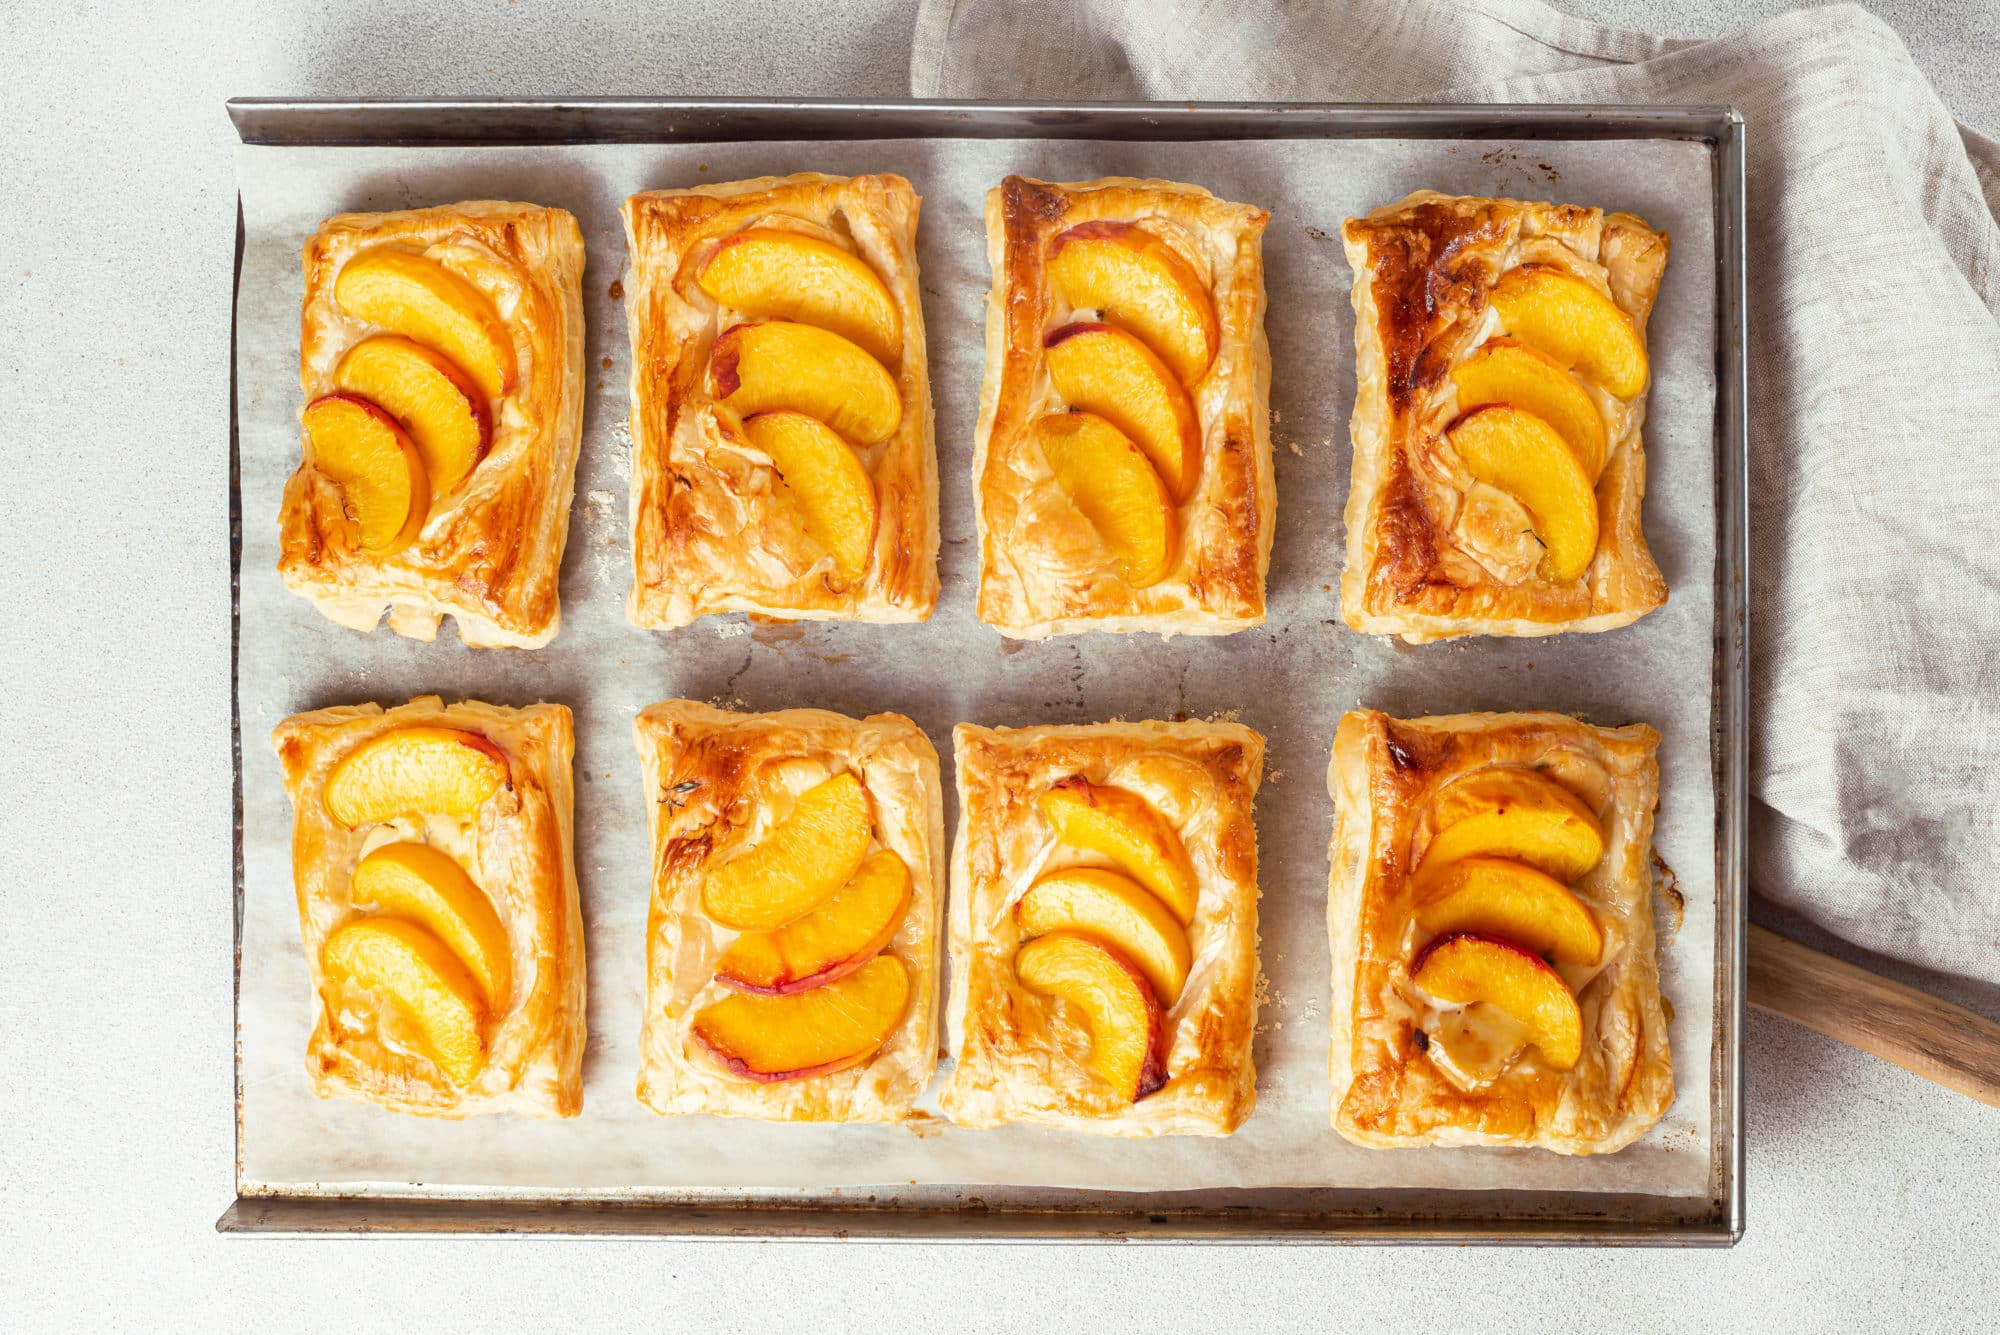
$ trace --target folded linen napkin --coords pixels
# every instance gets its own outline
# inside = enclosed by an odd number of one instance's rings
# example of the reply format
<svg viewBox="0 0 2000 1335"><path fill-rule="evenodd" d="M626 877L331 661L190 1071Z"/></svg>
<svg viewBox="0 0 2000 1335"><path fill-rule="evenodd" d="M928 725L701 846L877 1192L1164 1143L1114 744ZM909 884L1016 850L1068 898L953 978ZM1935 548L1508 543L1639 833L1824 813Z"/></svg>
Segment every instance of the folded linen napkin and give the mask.
<svg viewBox="0 0 2000 1335"><path fill-rule="evenodd" d="M911 55L916 96L1048 99L1582 102L1734 105L1748 122L1753 610L1752 869L1759 893L1851 942L1925 966L2000 984L2000 223L2000 145L1955 124L1893 30L1853 5L1792 13L1719 40L1692 43L1590 25L1530 0L1322 0L1267 6L1195 0L923 0Z"/></svg>

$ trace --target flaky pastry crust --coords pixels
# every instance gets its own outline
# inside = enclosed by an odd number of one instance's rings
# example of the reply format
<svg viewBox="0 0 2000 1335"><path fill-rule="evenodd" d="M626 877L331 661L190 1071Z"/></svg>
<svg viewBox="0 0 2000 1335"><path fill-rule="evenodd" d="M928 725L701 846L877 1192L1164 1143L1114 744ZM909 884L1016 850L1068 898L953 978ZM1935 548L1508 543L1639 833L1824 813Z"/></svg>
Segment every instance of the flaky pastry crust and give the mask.
<svg viewBox="0 0 2000 1335"><path fill-rule="evenodd" d="M1365 709L1342 717L1327 777L1337 816L1327 914L1332 963L1331 1122L1344 1138L1369 1147L1527 1145L1572 1155L1610 1153L1634 1141L1659 1120L1673 1100L1673 1077L1653 928L1651 838L1658 788L1657 733L1643 724L1601 729L1555 713L1473 714L1401 720ZM1436 791L1469 772L1495 764L1543 768L1597 809L1606 837L1605 857L1573 890L1594 909L1607 938L1599 968L1571 978L1584 1021L1583 1055L1568 1073L1541 1066L1533 1047L1484 1085L1458 1082L1441 1065L1425 1027L1432 1016L1412 980L1411 960L1424 943L1413 922L1409 875L1430 835L1425 808Z"/></svg>
<svg viewBox="0 0 2000 1335"><path fill-rule="evenodd" d="M1275 487L1269 435L1270 356L1263 326L1265 302L1261 240L1268 212L1218 199L1199 187L1170 181L1113 177L1064 185L1011 176L987 195L986 218L992 281L986 316L986 364L975 444L974 495L980 554L979 617L1006 636L1030 639L1091 630L1218 635L1262 624L1275 513ZM1203 444L1199 485L1179 510L1181 530L1177 560L1163 580L1135 589L1122 577L1104 543L1060 487L1028 430L1039 417L1063 407L1046 369L1043 336L1073 316L1053 291L1046 273L1049 241L1072 226L1097 220L1137 222L1167 239L1209 279L1221 336L1215 362L1191 394Z"/></svg>
<svg viewBox="0 0 2000 1335"><path fill-rule="evenodd" d="M941 1094L940 1107L956 1124L978 1128L1021 1122L1122 1137L1230 1134L1250 1115L1257 1101L1252 1046L1257 1011L1257 854L1253 804L1262 777L1263 738L1240 724L1191 721L1001 728L960 725L954 731L960 818L954 849L949 949L953 973L948 1022L957 1062ZM1022 940L1013 907L1043 870L1096 859L1059 843L1036 801L1053 782L1074 774L1135 792L1176 827L1196 870L1200 895L1188 934L1194 962L1178 1002L1166 1013L1168 1081L1137 1103L1105 1084L1088 1066L1089 1035L1061 1003L1022 986L1013 963Z"/></svg>
<svg viewBox="0 0 2000 1335"><path fill-rule="evenodd" d="M655 629L683 626L708 613L742 611L787 618L899 622L926 620L937 602L938 498L932 412L915 242L920 200L908 181L890 173L849 178L802 173L633 195L622 208L631 256L624 294L632 347L632 464L631 511L634 582L626 608L633 625ZM711 346L734 319L696 284L695 272L723 239L753 226L794 227L858 253L885 283L900 312L903 334L901 365L888 367L902 392L902 423L891 439L860 451L875 486L880 516L869 570L858 583L842 586L829 553L809 536L768 457L748 444L733 413L712 401L706 373Z"/></svg>
<svg viewBox="0 0 2000 1335"><path fill-rule="evenodd" d="M418 539L388 556L361 550L358 523L345 512L340 487L313 467L309 452L286 486L280 517L280 572L287 585L340 625L370 632L388 609L391 630L414 639L432 640L443 615L451 614L466 645L535 648L552 640L560 625L558 582L580 442L583 396L584 328L581 301L584 244L576 220L563 210L519 203L471 201L448 206L384 213L339 215L327 220L306 245L300 367L305 404L330 391L339 358L374 328L345 314L333 297L340 267L361 252L385 245L416 250L443 264L487 294L512 336L519 384L492 407L492 441L486 456L450 496L436 497Z"/></svg>
<svg viewBox="0 0 2000 1335"><path fill-rule="evenodd" d="M586 1040L584 939L572 850L572 719L568 708L550 703L515 709L468 701L447 706L433 695L387 710L376 704L328 708L288 717L272 734L294 812L293 867L305 956L311 973L315 1017L307 1054L307 1072L319 1097L339 1096L401 1112L452 1118L503 1111L542 1117L575 1117L582 1104L581 1062ZM358 915L349 890L359 860L381 845L404 841L429 843L456 859L494 904L512 945L514 986L509 1010L489 1020L487 1062L470 1087L459 1089L427 1058L382 1040L379 1033L344 1033L329 1010L321 951L329 935ZM323 797L331 769L351 751L382 733L413 726L442 726L480 733L506 754L511 781L471 817L407 817L350 830L332 820Z"/></svg>
<svg viewBox="0 0 2000 1335"><path fill-rule="evenodd" d="M882 714L859 720L815 708L742 715L681 699L648 706L635 718L634 733L647 790L654 873L647 936L647 995L637 1095L655 1113L745 1116L777 1121L891 1122L909 1119L936 1068L940 879L944 863L942 788L937 754L922 730L902 715ZM885 952L899 957L911 974L910 999L900 1024L870 1060L831 1074L763 1084L735 1076L698 1050L688 1031L697 1012L729 993L714 977L717 961L736 934L708 919L700 904L705 872L758 841L806 789L844 770L861 779L876 819L872 847L900 855L911 876L910 902Z"/></svg>
<svg viewBox="0 0 2000 1335"><path fill-rule="evenodd" d="M1596 485L1600 536L1596 556L1580 578L1553 584L1528 565L1516 570L1465 547L1459 525L1466 518L1470 479L1450 461L1442 436L1460 411L1450 372L1501 329L1487 296L1502 274L1524 263L1555 266L1605 292L1632 319L1642 339L1668 257L1669 237L1630 215L1583 207L1420 192L1343 226L1346 251L1355 276L1357 395L1351 422L1354 464L1346 509L1347 553L1341 586L1343 619L1357 632L1399 635L1412 644L1466 635L1535 636L1571 631L1594 632L1624 626L1664 604L1668 591L1645 543L1641 522L1646 460L1641 435L1647 394L1625 401L1579 377L1606 420L1608 453Z"/></svg>

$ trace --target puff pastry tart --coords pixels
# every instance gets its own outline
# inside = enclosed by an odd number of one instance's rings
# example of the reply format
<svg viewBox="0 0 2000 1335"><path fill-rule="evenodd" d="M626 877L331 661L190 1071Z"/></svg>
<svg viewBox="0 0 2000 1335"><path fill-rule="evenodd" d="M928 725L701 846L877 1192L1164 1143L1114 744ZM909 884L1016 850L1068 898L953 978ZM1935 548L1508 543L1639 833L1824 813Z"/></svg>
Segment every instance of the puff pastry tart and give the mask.
<svg viewBox="0 0 2000 1335"><path fill-rule="evenodd" d="M1351 424L1354 452L1346 521L1348 547L1341 588L1343 617L1353 629L1421 642L1466 635L1531 636L1622 627L1665 603L1667 588L1646 546L1640 520L1646 462L1641 437L1649 375L1646 327L1668 256L1669 238L1627 213L1503 199L1453 197L1424 190L1344 226L1345 247L1354 272L1358 388Z"/></svg>
<svg viewBox="0 0 2000 1335"><path fill-rule="evenodd" d="M1115 1136L1228 1135L1251 1114L1256 1096L1252 1043L1256 1012L1257 856L1252 806L1262 773L1263 738L1237 723L1141 723L995 729L961 725L955 732L960 818L952 865L950 1026L958 1060L941 1096L941 1108L956 1124L981 1128L1021 1121Z"/></svg>
<svg viewBox="0 0 2000 1335"><path fill-rule="evenodd" d="M386 711L376 704L318 710L286 719L272 735L294 811L294 877L316 1012L306 1063L315 1091L410 1113L448 1117L497 1112L572 1118L580 1111L585 1022L584 944L572 854L572 723L569 709L548 703L515 710L470 701L447 706L433 695Z"/></svg>
<svg viewBox="0 0 2000 1335"><path fill-rule="evenodd" d="M1656 1123L1673 1100L1673 1078L1652 918L1651 838L1657 793L1656 732L1642 724L1606 730L1558 714L1475 714L1402 720L1364 709L1342 717L1328 775L1337 818L1327 912L1332 964L1331 1124L1348 1140L1368 1147L1526 1145L1568 1154L1604 1154L1624 1147Z"/></svg>
<svg viewBox="0 0 2000 1335"><path fill-rule="evenodd" d="M580 440L584 343L581 296L584 249L578 225L568 212L518 203L476 201L402 212L339 215L326 221L306 245L301 357L304 457L283 493L279 571L288 586L337 623L366 633L388 612L392 630L429 641L447 613L468 645L538 648L559 628L558 580Z"/></svg>
<svg viewBox="0 0 2000 1335"><path fill-rule="evenodd" d="M1269 214L1176 182L1114 178L1064 185L1011 176L987 196L987 236L993 279L987 310L986 360L974 466L980 559L979 616L1006 636L1030 639L1089 630L1224 634L1262 623L1275 505L1268 416L1269 377L1261 239Z"/></svg>
<svg viewBox="0 0 2000 1335"><path fill-rule="evenodd" d="M923 732L902 715L880 714L860 721L813 708L740 715L686 700L648 706L635 720L635 737L648 790L654 878L647 938L647 993L637 1097L660 1114L709 1114L814 1122L892 1122L907 1118L934 1073L937 1057L936 986L943 828L938 758Z"/></svg>
<svg viewBox="0 0 2000 1335"><path fill-rule="evenodd" d="M625 285L632 350L632 541L635 579L628 602L628 619L642 628L672 628L714 612L743 611L787 618L903 622L926 620L937 602L938 498L926 354L915 245L920 200L906 180L893 174L844 178L809 173L634 195L623 208L632 264Z"/></svg>

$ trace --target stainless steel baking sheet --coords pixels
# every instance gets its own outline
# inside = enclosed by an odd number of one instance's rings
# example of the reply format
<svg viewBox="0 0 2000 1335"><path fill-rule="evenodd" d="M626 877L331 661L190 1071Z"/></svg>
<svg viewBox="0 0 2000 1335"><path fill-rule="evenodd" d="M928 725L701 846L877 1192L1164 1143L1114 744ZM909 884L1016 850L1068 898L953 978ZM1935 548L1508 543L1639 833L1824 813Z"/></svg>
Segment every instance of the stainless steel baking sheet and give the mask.
<svg viewBox="0 0 2000 1335"><path fill-rule="evenodd" d="M222 1226L261 1231L516 1231L924 1236L1157 1236L1729 1240L1741 1229L1739 1030L1741 1001L1743 680L1740 122L1702 109L1109 107L617 102L548 104L231 104L243 137L236 368L240 773L238 1202ZM1267 783L1259 802L1266 999L1259 1030L1260 1107L1235 1138L1124 1143L1024 1129L775 1127L717 1119L656 1119L632 1098L647 886L643 809L628 725L637 707L676 694L754 709L797 704L910 713L949 756L950 725L1232 714L1270 738ZM1611 724L1643 718L1666 735L1658 842L1688 902L1685 924L1662 950L1680 1097L1660 1129L1621 1155L1579 1161L1530 1151L1365 1152L1326 1128L1325 759L1338 713L1361 702L1403 714L1546 706ZM925 627L752 626L735 617L652 635L625 624L626 332L613 289L624 267L616 204L633 189L803 169L902 171L926 197L920 247L943 487L945 598ZM1421 186L1616 205L1673 232L1676 248L1655 320L1647 533L1674 591L1668 608L1622 633L1409 648L1348 633L1335 605L1354 377L1340 220ZM1061 180L1120 173L1187 179L1272 210L1267 247L1279 520L1267 627L1218 640L1093 636L1011 645L976 622L968 473L987 277L979 212L984 189L1011 170ZM586 305L592 385L564 585L565 629L550 649L517 655L351 635L283 591L274 574L276 495L296 459L298 248L320 216L472 197L531 198L575 211L589 246ZM592 991L585 1116L572 1122L427 1122L311 1097L301 1072L308 1004L285 853L290 821L265 737L296 709L434 692L514 703L558 699L579 717L577 826Z"/></svg>

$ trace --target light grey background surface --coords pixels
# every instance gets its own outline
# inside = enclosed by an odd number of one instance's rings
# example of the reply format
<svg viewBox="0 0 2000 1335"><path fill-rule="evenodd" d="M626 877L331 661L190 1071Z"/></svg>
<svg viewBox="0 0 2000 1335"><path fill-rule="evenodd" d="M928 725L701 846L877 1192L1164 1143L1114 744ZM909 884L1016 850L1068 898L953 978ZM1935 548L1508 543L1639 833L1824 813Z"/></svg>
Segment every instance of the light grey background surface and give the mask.
<svg viewBox="0 0 2000 1335"><path fill-rule="evenodd" d="M465 1242L364 1244L220 1239L209 1227L231 1194L229 645L225 495L233 180L223 99L234 94L900 94L912 7L903 0L811 5L755 0L321 4L0 7L0 679L0 1321L8 1328L573 1328L1251 1328L1633 1329L1992 1329L2000 1323L2000 1254L1989 1233L2000 1190L2000 1115L1784 1023L1753 1016L1748 1035L1750 1237L1731 1254L1069 1248L1058 1250ZM1992 3L1878 0L1963 121L1992 134L2000 125L1991 67L2000 15ZM1788 7L1776 0L1566 0L1579 16L1696 37ZM1994 1015L1999 998L1946 989Z"/></svg>

